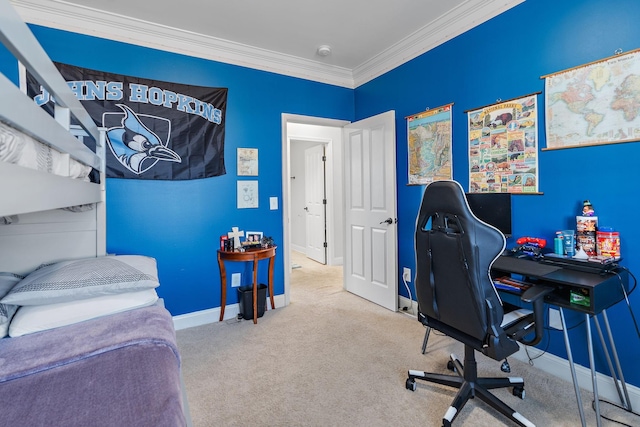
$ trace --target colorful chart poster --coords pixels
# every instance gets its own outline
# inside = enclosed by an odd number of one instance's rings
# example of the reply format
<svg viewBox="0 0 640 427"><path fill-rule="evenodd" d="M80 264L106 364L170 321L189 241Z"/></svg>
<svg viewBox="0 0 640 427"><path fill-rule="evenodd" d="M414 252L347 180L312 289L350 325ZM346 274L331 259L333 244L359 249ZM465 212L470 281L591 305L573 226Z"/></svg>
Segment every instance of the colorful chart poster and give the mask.
<svg viewBox="0 0 640 427"><path fill-rule="evenodd" d="M546 134L547 149L618 143L640 140L640 49L599 61L545 76Z"/></svg>
<svg viewBox="0 0 640 427"><path fill-rule="evenodd" d="M452 139L452 124L451 117L452 103L438 108L430 109L421 113L407 117L408 153L408 185L415 185L429 184L434 181L448 179L452 179L452 153L451 149Z"/></svg>
<svg viewBox="0 0 640 427"><path fill-rule="evenodd" d="M538 140L537 95L533 94L519 98L468 111L470 181L469 186L470 192L538 193Z"/></svg>

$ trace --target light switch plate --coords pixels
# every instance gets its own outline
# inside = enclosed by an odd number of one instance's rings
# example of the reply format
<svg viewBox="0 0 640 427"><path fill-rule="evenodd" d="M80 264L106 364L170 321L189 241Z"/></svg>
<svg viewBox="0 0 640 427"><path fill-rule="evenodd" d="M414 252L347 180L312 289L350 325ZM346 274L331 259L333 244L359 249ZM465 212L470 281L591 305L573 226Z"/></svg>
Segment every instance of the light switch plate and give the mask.
<svg viewBox="0 0 640 427"><path fill-rule="evenodd" d="M270 197L270 210L277 210L278 208L278 197Z"/></svg>

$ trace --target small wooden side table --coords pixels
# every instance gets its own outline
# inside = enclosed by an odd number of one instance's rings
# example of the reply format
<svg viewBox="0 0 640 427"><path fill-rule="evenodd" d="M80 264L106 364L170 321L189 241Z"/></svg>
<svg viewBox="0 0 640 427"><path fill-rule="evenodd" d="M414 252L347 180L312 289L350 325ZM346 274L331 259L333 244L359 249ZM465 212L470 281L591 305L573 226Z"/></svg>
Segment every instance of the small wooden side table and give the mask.
<svg viewBox="0 0 640 427"><path fill-rule="evenodd" d="M225 261L243 262L248 262L253 261L253 323L257 324L257 292L258 288L257 277L258 261L265 259L269 259L268 274L268 289L271 305L271 309L275 309L273 290L273 270L277 246L266 248L248 249L243 252L235 252L219 250L217 257L220 271L221 281L221 298L220 321L224 321L224 314L226 302L227 281L226 276Z"/></svg>

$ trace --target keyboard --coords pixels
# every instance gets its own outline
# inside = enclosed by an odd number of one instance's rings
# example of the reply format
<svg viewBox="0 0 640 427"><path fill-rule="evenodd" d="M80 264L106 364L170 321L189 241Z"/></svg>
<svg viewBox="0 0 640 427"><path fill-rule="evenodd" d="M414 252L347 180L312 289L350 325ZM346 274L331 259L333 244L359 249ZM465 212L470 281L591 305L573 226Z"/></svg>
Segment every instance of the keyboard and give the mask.
<svg viewBox="0 0 640 427"><path fill-rule="evenodd" d="M550 253L544 255L540 261L542 263L553 266L557 266L563 268L567 268L581 271L594 272L605 272L617 268L620 258L610 258L602 260L590 259L576 259Z"/></svg>

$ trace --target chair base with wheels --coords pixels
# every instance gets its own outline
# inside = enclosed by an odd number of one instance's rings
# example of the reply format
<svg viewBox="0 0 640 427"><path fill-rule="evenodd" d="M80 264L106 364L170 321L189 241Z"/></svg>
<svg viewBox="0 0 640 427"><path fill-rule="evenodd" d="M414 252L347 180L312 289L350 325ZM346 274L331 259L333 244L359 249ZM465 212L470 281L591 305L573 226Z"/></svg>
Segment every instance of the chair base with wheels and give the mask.
<svg viewBox="0 0 640 427"><path fill-rule="evenodd" d="M451 405L445 414L442 423L443 427L450 427L462 408L468 400L477 397L519 425L525 427L534 427L536 426L519 413L497 398L489 390L491 389L513 387L512 394L522 399L525 397L524 382L521 377L501 377L479 378L477 374L477 365L474 348L465 344L465 355L464 366L454 353L446 366L451 370L457 371L458 376L445 375L412 370L408 371L408 377L406 381L406 388L414 392L417 387L416 380L421 380L458 388L459 390Z"/></svg>

